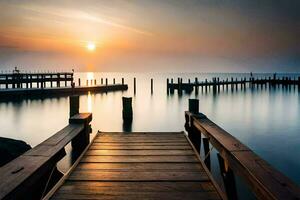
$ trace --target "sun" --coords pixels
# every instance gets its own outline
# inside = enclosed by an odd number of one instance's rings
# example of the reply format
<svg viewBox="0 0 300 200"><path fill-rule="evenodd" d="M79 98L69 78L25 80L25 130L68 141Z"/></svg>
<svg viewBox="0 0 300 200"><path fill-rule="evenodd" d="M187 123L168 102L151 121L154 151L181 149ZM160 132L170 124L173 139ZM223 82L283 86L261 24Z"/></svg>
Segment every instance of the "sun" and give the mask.
<svg viewBox="0 0 300 200"><path fill-rule="evenodd" d="M87 43L87 44L86 48L90 51L94 51L96 48L96 47L95 43L91 42Z"/></svg>

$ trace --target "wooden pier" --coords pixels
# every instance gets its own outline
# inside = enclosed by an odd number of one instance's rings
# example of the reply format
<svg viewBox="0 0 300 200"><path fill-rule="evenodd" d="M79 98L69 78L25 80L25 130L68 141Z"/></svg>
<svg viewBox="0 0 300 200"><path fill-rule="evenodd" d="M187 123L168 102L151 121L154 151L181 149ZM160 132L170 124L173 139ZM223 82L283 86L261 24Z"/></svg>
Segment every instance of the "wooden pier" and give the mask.
<svg viewBox="0 0 300 200"><path fill-rule="evenodd" d="M113 85L104 85L92 86L70 87L50 88L46 88L40 89L42 88L21 89L10 89L0 90L0 95L1 99L11 98L16 97L30 97L43 96L47 97L56 96L63 96L79 94L85 94L88 92L96 93L99 92L121 91L124 91L128 89L128 85L124 84L117 84Z"/></svg>
<svg viewBox="0 0 300 200"><path fill-rule="evenodd" d="M201 88L205 88L206 90L212 88L214 92L220 89L220 87L225 87L228 89L229 86L233 91L233 89L237 89L239 87L242 89L246 88L247 85L251 87L253 87L256 85L268 85L271 87L273 87L277 85L288 86L300 86L300 77L296 78L286 77L277 78L275 74L273 77L257 78L251 77L247 79L246 77L240 78L233 78L233 77L222 80L221 81L219 77L215 77L210 80L206 79L203 81L198 81L198 78L195 78L195 80L193 83L189 78L187 83L183 83L182 78L178 78L177 83L174 82L173 79L167 79L167 89L168 93L174 93L174 90L178 90L179 95L180 94L184 91L187 93L191 93L195 88L195 92L198 92L198 88L201 87Z"/></svg>
<svg viewBox="0 0 300 200"><path fill-rule="evenodd" d="M91 142L89 136L91 128L89 124L92 119L92 113L76 114L77 108L70 118L69 125L48 139L11 162L0 168L0 199L133 199L231 199L237 199L235 176L241 177L258 199L295 200L300 198L300 190L298 186L262 159L251 150L227 132L215 124L203 114L198 112L199 107L198 100L191 99L189 109L185 114L187 132L133 132L122 133L110 132L98 132ZM51 178L53 169L56 168L56 164L65 154L65 147L70 141L72 145L72 151L76 152L75 162L70 169L54 187L49 188L48 183ZM210 172L210 157L211 151L210 146L215 148L218 152L219 165L225 188L217 185ZM201 155L200 151L202 142L205 155ZM78 106L78 102L72 101L74 105Z"/></svg>
<svg viewBox="0 0 300 200"><path fill-rule="evenodd" d="M45 88L47 83L49 83L51 88L55 85L57 87L61 87L61 83L65 83L64 84L65 87L70 86L70 88L73 81L73 73L66 72L58 73L22 73L17 70L14 70L14 73L0 74L0 89L3 84L5 89L14 88Z"/></svg>

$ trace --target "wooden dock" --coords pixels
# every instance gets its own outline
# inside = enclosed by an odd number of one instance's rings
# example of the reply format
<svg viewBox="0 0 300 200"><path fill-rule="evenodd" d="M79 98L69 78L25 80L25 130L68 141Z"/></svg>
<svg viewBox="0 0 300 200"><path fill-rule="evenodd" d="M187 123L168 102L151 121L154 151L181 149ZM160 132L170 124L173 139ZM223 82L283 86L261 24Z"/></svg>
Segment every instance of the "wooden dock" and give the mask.
<svg viewBox="0 0 300 200"><path fill-rule="evenodd" d="M240 78L235 78L231 77L230 79L228 78L222 80L218 77L215 77L210 80L206 79L201 81L196 77L193 83L189 78L187 83L183 82L182 78L178 78L177 83L175 83L173 79L167 79L167 93L174 93L174 90L178 90L179 95L184 91L187 93L191 93L194 89L197 94L199 87L206 90L212 88L215 92L221 89L219 87L226 87L226 89L231 88L231 90L236 90L240 87L241 89L245 89L247 85L251 87L257 86L261 86L266 85L264 86L274 87L278 85L287 86L296 86L300 87L300 77L296 78L286 77L278 78L274 73L274 77L257 78L251 77L247 79L246 77Z"/></svg>
<svg viewBox="0 0 300 200"><path fill-rule="evenodd" d="M0 96L3 100L3 98L20 97L25 97L44 96L48 97L55 96L63 96L68 95L83 94L89 92L95 93L100 92L120 91L124 91L128 89L128 85L126 84L116 84L112 85L102 85L92 86L70 87L48 88L40 88L18 89L10 89L0 90Z"/></svg>
<svg viewBox="0 0 300 200"><path fill-rule="evenodd" d="M54 194L51 199L179 199L221 199L209 176L204 169L202 164L192 146L183 132L164 132L158 133L146 132L134 133L98 133L92 144L84 154L76 167L68 176L65 181Z"/></svg>
<svg viewBox="0 0 300 200"><path fill-rule="evenodd" d="M55 83L56 87L61 87L61 82L63 82L65 87L70 86L73 82L73 72L50 73L25 73L21 72L18 70L14 70L13 73L0 74L0 89L3 84L6 89L13 88L45 88L47 83L49 83L51 88L52 87L54 86Z"/></svg>
<svg viewBox="0 0 300 200"><path fill-rule="evenodd" d="M34 148L0 168L0 199L8 200L19 199L103 199L107 200L122 199L179 199L238 199L235 176L239 176L257 199L265 200L300 200L300 188L291 180L270 165L256 154L248 147L214 123L203 114L199 112L199 103L197 99L189 99L189 111L185 111L185 126L186 132L127 132L123 133L109 132L100 132L90 141L92 113L78 113L79 107L79 98L74 96L70 100L71 106L69 124L64 128ZM72 159L74 163L69 170L54 186L50 186L53 173L57 167L57 163L66 155L65 148L70 142L72 147ZM219 163L220 173L224 186L216 184L211 173L211 162L210 158L212 148L216 149Z"/></svg>

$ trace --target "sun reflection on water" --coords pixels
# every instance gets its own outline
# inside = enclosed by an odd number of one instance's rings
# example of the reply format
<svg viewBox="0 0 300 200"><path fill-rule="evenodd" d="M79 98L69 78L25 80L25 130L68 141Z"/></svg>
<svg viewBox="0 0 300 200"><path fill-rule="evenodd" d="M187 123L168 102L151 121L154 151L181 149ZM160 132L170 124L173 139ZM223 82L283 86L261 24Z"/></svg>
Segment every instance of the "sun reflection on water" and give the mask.
<svg viewBox="0 0 300 200"><path fill-rule="evenodd" d="M87 101L87 106L88 112L92 112L92 96L90 92L88 92Z"/></svg>

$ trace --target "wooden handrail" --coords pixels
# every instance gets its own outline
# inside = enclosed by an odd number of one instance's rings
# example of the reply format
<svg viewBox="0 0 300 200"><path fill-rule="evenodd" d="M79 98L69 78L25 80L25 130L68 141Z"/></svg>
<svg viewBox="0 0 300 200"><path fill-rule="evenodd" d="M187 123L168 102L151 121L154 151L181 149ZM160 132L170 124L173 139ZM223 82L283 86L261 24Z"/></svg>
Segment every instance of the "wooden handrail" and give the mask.
<svg viewBox="0 0 300 200"><path fill-rule="evenodd" d="M236 174L243 178L258 199L281 199L289 200L287 199L300 199L300 189L297 185L284 175L274 168L245 145L233 136L221 128L210 120L202 113L196 114L187 111L185 112L186 122L186 127L190 135L191 134L198 134L201 142L201 134L203 134L216 149L224 160L226 168L231 170Z"/></svg>
<svg viewBox="0 0 300 200"><path fill-rule="evenodd" d="M70 124L37 146L0 168L0 199L32 199L36 184L39 184L40 180L46 177L47 178L50 176L51 172L56 165L58 161L64 157L66 153L64 148L68 143L72 142L73 150L78 151L82 150L88 141L89 138L90 128L89 124L92 119L92 113L82 113L73 116L69 119Z"/></svg>

